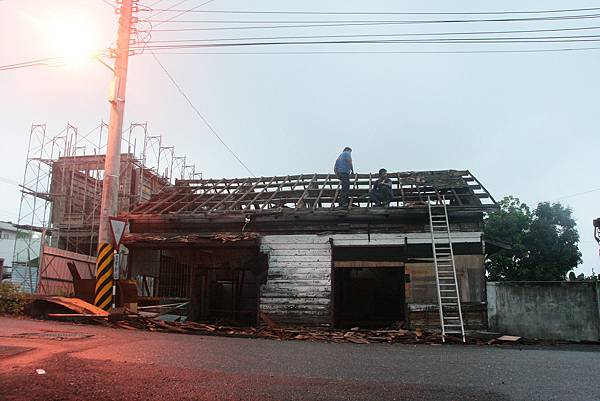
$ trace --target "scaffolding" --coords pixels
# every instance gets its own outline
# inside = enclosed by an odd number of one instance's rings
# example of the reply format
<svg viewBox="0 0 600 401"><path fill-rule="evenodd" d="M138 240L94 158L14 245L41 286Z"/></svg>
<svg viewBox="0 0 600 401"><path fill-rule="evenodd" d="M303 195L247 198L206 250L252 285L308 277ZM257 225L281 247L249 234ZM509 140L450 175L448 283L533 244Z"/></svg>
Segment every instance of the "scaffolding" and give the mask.
<svg viewBox="0 0 600 401"><path fill-rule="evenodd" d="M13 262L12 281L20 285L24 292L35 292L37 286L40 250L45 245L94 257L96 252L106 142L108 125L102 121L99 125L82 135L76 126L69 123L58 133L49 135L46 124L34 124L31 128L23 178ZM176 179L192 179L201 177L194 165L187 165L185 156L176 156L174 146L165 146L161 135L151 135L147 123L132 123L124 131L122 149L128 149L121 156L119 199L119 212L129 212L137 205L174 183Z"/></svg>

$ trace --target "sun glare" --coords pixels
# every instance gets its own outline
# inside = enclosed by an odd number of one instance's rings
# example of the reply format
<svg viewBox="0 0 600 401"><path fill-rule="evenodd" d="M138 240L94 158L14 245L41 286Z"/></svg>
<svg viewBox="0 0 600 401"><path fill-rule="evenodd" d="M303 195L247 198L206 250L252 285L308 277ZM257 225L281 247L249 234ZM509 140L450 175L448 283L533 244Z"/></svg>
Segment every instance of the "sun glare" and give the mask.
<svg viewBox="0 0 600 401"><path fill-rule="evenodd" d="M80 18L73 16L56 18L47 24L47 38L48 44L55 53L64 58L65 64L71 67L78 67L92 58L93 52L98 49L94 48L95 39L96 39L91 26Z"/></svg>

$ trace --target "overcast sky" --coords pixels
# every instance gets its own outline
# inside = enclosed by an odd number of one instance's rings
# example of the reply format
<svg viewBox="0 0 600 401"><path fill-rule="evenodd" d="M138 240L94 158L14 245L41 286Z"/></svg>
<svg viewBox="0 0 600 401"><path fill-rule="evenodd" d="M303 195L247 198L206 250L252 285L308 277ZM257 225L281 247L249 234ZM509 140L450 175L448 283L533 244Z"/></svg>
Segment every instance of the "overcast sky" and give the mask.
<svg viewBox="0 0 600 401"><path fill-rule="evenodd" d="M600 50L529 53L424 54L363 52L550 49L596 46L595 41L583 43L545 44L381 44L256 47L186 50L193 52L275 52L280 54L159 54L159 58L211 125L257 176L330 171L335 157L344 146L351 146L357 172L376 172L381 166L391 170L469 169L497 199L513 194L533 206L539 201L552 200L571 206L579 227L584 264L575 272L599 271L598 247L593 239L592 220L600 215L598 108ZM0 219L17 221L20 192L14 183L21 182L30 124L45 123L49 133L59 133L69 121L85 133L108 118L107 95L111 72L96 61L76 67L45 67L0 71L3 151L0 178ZM148 122L149 129L194 163L205 177L244 176L249 175L205 126L149 53L131 57L125 121ZM0 0L0 65L57 55L48 32L50 21L77 21L92 28L94 45L100 49L114 42L117 20L110 6L99 0ZM527 21L506 23L430 24L175 32L153 32L153 40L357 34L422 33L595 27L593 19L568 21ZM302 2L214 0L203 10L439 12L539 10L542 4L534 1L462 2L347 1L306 1ZM364 16L186 14L177 20L301 20L366 19ZM590 1L544 1L543 10L598 6ZM153 23L163 28L217 27L213 24ZM186 0L176 9L188 9L203 3L199 0ZM598 31L593 30L555 33L559 35L595 35ZM167 8L181 1L165 0L155 6ZM286 54L282 52L353 52L355 53ZM166 11L152 19L164 20L176 14ZM409 17L384 15L372 19L405 19ZM450 18L430 15L409 18L418 19Z"/></svg>

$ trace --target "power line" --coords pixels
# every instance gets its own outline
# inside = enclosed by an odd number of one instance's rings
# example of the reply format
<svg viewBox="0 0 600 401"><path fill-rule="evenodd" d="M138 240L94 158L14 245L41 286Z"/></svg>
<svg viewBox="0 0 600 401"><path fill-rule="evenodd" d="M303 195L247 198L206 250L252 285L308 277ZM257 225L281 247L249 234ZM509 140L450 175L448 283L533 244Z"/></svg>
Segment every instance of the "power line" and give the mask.
<svg viewBox="0 0 600 401"><path fill-rule="evenodd" d="M354 24L434 24L457 23L506 22L539 21L556 21L569 20L590 19L599 18L600 14L594 14L569 15L561 16L528 17L516 18L498 18L476 19L453 19L431 20L320 20L273 20L269 21L263 20L174 20L170 19L166 20L156 20L148 19L147 21L154 23L199 23L222 24L242 23L255 24L262 24L266 23L277 24L329 24L333 23Z"/></svg>
<svg viewBox="0 0 600 401"><path fill-rule="evenodd" d="M263 14L272 15L495 15L518 14L536 14L559 13L576 12L599 11L600 7L593 7L591 8L559 9L549 10L510 11L451 12L333 12L311 11L252 11L230 10L194 10L195 13L220 14L250 14L259 15ZM182 10L166 9L154 9L146 11L169 11L174 12Z"/></svg>
<svg viewBox="0 0 600 401"><path fill-rule="evenodd" d="M170 11L175 7L188 1L190 0L182 0L177 3L165 9L159 10L151 10L154 11L158 11L147 17L150 18L165 12ZM140 9L139 11L145 11L141 9ZM159 0L161 1L163 0Z"/></svg>
<svg viewBox="0 0 600 401"><path fill-rule="evenodd" d="M600 38L600 35L571 35L569 36L540 36L518 37L490 37L468 38L456 38L450 37L444 38L422 39L392 39L358 40L302 41L290 42L292 41L283 42L245 42L235 43L232 45L245 45L249 44L253 45L268 44L342 44L349 43L353 44L372 43L446 43L453 42L466 43L475 42L512 43L516 43L524 41L548 41L563 40L586 41L587 39ZM165 43L175 43L206 42L252 40L241 38L226 38L224 39L188 39L166 40L149 41L148 43L156 44ZM272 40L284 39L287 37L268 37L257 39ZM228 45L226 44L216 43L216 45ZM293 39L303 37L290 37ZM320 36L315 36L315 38L320 38ZM381 35L372 35L376 37ZM327 38L326 35L321 38Z"/></svg>
<svg viewBox="0 0 600 401"><path fill-rule="evenodd" d="M513 30L474 31L467 32L463 31L456 32L456 31L451 32L405 33L386 34L378 35L349 34L345 35L318 35L321 37L351 37L374 36L431 36L454 35L465 35L488 34L502 34L525 33L551 32L574 31L600 29L600 26L592 26L590 27L555 28L545 29ZM153 32L182 32L204 30L203 28L183 28L181 29L161 29L153 30ZM255 38L242 38L245 39L257 39Z"/></svg>
<svg viewBox="0 0 600 401"><path fill-rule="evenodd" d="M596 189L592 189L585 191L568 195L562 196L552 199L545 201L548 202L552 202L558 200L570 198L595 192L600 191L600 188L594 188Z"/></svg>
<svg viewBox="0 0 600 401"><path fill-rule="evenodd" d="M32 60L18 63L3 65L0 66L0 71L16 69L30 67L38 66L49 65L50 62L55 61L62 60L62 57L48 57L50 58L45 58Z"/></svg>
<svg viewBox="0 0 600 401"><path fill-rule="evenodd" d="M199 44L195 43L187 44L150 44L144 48L156 50L203 48L247 47L254 46L306 45L323 45L346 44L350 45L371 44L491 44L544 43L579 43L596 42L600 41L600 35L590 35L585 37L550 37L528 38L462 38L458 39L454 38L448 39L391 39L369 40L340 40L318 41L280 41L258 42L220 43L205 43Z"/></svg>
<svg viewBox="0 0 600 401"><path fill-rule="evenodd" d="M180 13L171 17L166 20L157 23L156 26L158 26L164 23L170 22L176 18L180 16L189 12L193 12L198 10L197 9L201 7L214 1L215 0L208 0L198 5L187 10L177 10L181 12ZM180 4L188 0L184 0L181 2L176 4ZM153 15L149 17L150 18L156 14Z"/></svg>
<svg viewBox="0 0 600 401"><path fill-rule="evenodd" d="M235 26L204 27L202 28L183 28L161 29L152 30L155 32L165 32L188 31L223 31L234 30L277 29L317 28L356 27L384 26L403 25L403 22L391 22L387 23L377 22L351 23L339 23L341 22L325 23L322 22L318 23L304 24L282 25L273 24L268 21L263 22L270 25ZM200 23L206 21L187 21ZM169 21L174 23L179 21ZM160 23L154 26L162 25Z"/></svg>
<svg viewBox="0 0 600 401"><path fill-rule="evenodd" d="M422 36L440 36L457 35L462 36L488 34L500 35L503 34L528 33L554 32L569 31L592 30L600 29L600 25L593 27L570 28L556 29L521 30L501 31L457 32L425 33L401 33L379 34L350 34L328 35L314 35L292 36L246 37L240 38L224 38L202 39L182 39L160 40L154 40L149 43L169 43L192 42L236 41L245 40L268 40L291 39L312 39L335 38L351 38L374 37L399 37ZM553 36L547 36L547 38L553 38Z"/></svg>
<svg viewBox="0 0 600 401"><path fill-rule="evenodd" d="M185 98L188 103L198 116L208 128L211 132L221 143L248 172L251 176L255 177L254 173L247 166L238 156L224 141L221 137L193 103L173 77L155 54L151 52L151 54L156 61L172 83L183 97Z"/></svg>
<svg viewBox="0 0 600 401"><path fill-rule="evenodd" d="M108 1L109 0L100 0L104 3L110 7L114 9L116 8L116 6Z"/></svg>
<svg viewBox="0 0 600 401"><path fill-rule="evenodd" d="M591 51L600 50L600 47L583 47L581 48L569 48L547 49L524 49L502 50L476 50L422 51L318 51L264 52L183 52L159 51L155 51L154 54L174 55L307 55L330 54L419 54L483 54L506 53L539 53L560 52L583 51Z"/></svg>

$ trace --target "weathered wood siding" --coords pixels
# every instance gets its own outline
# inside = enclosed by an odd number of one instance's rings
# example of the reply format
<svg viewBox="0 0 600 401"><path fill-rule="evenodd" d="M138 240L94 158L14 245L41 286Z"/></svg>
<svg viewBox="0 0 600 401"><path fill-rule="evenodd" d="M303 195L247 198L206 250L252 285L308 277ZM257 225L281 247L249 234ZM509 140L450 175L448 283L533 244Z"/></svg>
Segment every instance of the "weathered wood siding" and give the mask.
<svg viewBox="0 0 600 401"><path fill-rule="evenodd" d="M268 235L261 238L261 251L269 255L267 283L261 288L260 310L276 322L289 323L322 324L330 324L332 320L331 300L332 282L331 278L332 264L332 252L331 239L334 246L381 246L431 243L430 233L417 233L395 234L373 233L375 234L285 235ZM407 264L407 274L411 274L414 280L408 287L407 303L430 304L437 304L437 299L433 266L429 264ZM482 264L465 263L474 261L457 256L457 265L461 290L471 298L473 293L479 295L479 289L473 290L468 287L471 281L461 283L463 269L470 268L483 271ZM452 235L453 242L481 242L481 232L459 232Z"/></svg>
<svg viewBox="0 0 600 401"><path fill-rule="evenodd" d="M267 283L262 287L260 303L260 310L276 322L291 323L329 324L331 320L331 247L328 236L308 235L275 235L263 237L261 241L261 251L269 255L269 265Z"/></svg>

